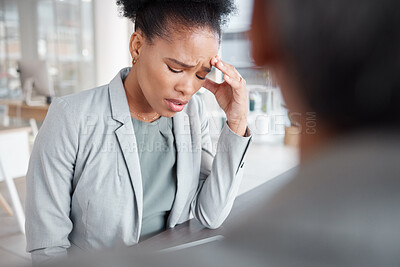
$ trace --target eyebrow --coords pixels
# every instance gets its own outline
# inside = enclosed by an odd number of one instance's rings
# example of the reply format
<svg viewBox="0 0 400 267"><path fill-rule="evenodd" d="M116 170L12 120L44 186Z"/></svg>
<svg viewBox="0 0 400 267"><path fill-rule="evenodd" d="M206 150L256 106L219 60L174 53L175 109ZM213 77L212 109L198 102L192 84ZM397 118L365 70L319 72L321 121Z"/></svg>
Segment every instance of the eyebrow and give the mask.
<svg viewBox="0 0 400 267"><path fill-rule="evenodd" d="M170 61L171 61L179 65L184 68L190 69L195 67L196 66L189 65L185 63L184 63L172 58L165 58L168 59ZM202 66L202 70L209 73L210 71L211 73L211 69L207 67Z"/></svg>

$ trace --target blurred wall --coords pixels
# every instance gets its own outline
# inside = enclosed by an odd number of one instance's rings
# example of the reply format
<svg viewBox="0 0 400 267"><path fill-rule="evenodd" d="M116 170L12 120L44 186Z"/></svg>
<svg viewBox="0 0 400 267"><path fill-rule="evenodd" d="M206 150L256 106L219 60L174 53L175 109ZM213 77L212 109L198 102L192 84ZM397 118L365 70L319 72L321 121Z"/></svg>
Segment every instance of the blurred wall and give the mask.
<svg viewBox="0 0 400 267"><path fill-rule="evenodd" d="M97 79L96 84L97 86L109 83L114 77L120 69L131 65L131 58L129 52L129 42L133 27L130 21L120 16L115 1L105 0L93 0L94 9L96 60L96 67Z"/></svg>

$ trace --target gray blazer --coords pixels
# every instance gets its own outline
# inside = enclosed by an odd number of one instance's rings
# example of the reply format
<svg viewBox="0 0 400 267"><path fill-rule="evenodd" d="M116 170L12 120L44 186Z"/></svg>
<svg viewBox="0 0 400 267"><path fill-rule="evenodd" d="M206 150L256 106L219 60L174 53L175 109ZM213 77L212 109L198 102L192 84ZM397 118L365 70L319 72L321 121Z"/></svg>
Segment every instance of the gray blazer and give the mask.
<svg viewBox="0 0 400 267"><path fill-rule="evenodd" d="M84 250L100 249L122 245L127 246L136 244L140 236L143 204L141 172L136 145L136 140L122 80L129 73L129 68L124 69L107 85L55 99L51 105L46 118L36 138L27 172L26 225L27 251L32 253L34 260L40 261L53 256L65 255L70 246ZM194 95L184 110L173 117L173 129L175 137L177 154L177 190L175 200L167 222L168 228L191 219L191 214L205 226L211 228L218 228L228 215L235 199L243 174L243 159L251 140L248 130L245 138L241 137L232 132L226 124L220 135L215 156L213 156L208 121L201 97Z"/></svg>

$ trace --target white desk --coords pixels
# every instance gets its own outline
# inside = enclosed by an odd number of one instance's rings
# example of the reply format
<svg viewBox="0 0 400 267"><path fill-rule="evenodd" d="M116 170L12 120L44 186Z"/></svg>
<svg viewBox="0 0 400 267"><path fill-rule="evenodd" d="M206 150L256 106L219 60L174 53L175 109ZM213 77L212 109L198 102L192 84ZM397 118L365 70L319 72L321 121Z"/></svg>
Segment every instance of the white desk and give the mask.
<svg viewBox="0 0 400 267"><path fill-rule="evenodd" d="M257 187L291 169L299 164L299 151L297 147L285 146L282 141L275 143L254 143L250 146L245 159L244 176L239 191L239 195L249 191Z"/></svg>

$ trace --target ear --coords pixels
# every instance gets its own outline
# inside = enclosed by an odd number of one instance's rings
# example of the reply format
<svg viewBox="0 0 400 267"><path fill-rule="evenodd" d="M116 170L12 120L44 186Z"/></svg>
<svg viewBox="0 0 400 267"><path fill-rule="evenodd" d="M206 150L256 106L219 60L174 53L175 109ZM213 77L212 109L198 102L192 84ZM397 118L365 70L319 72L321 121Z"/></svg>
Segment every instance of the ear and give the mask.
<svg viewBox="0 0 400 267"><path fill-rule="evenodd" d="M130 53L132 57L133 58L137 60L139 58L141 50L143 46L145 39L143 35L140 31L135 31L131 36L129 46Z"/></svg>
<svg viewBox="0 0 400 267"><path fill-rule="evenodd" d="M271 25L273 21L270 16L274 13L267 11L271 8L271 4L267 1L255 0L254 3L253 13L250 33L250 37L252 45L252 56L256 64L260 66L270 65L273 61L277 59L278 52L277 49L277 37L275 25Z"/></svg>

